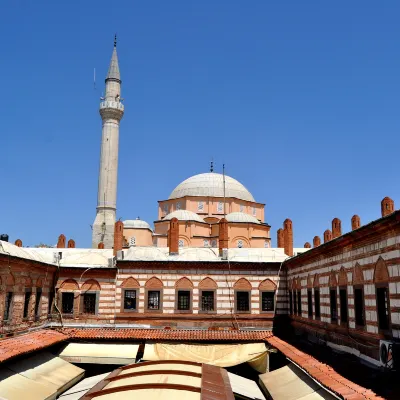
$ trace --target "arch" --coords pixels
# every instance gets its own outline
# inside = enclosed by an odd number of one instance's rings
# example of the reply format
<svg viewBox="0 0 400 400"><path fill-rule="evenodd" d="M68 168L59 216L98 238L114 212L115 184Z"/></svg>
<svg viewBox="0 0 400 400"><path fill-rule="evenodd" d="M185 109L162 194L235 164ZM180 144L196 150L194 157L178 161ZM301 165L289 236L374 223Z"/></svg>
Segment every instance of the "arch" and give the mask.
<svg viewBox="0 0 400 400"><path fill-rule="evenodd" d="M35 287L38 288L42 288L43 284L42 280L43 279L39 278L36 280L36 284Z"/></svg>
<svg viewBox="0 0 400 400"><path fill-rule="evenodd" d="M238 241L242 241L243 245L242 248L251 248L250 243L248 239L242 236L237 236L233 238L231 242L231 247L234 248L238 248Z"/></svg>
<svg viewBox="0 0 400 400"><path fill-rule="evenodd" d="M243 278L241 278L237 281L236 281L233 287L237 290L251 290L252 288L251 284L250 283L247 279Z"/></svg>
<svg viewBox="0 0 400 400"><path fill-rule="evenodd" d="M336 287L337 285L336 273L333 271L331 271L329 277L329 284L328 282L329 287Z"/></svg>
<svg viewBox="0 0 400 400"><path fill-rule="evenodd" d="M275 291L277 287L275 283L271 280L270 279L266 279L260 283L258 289L261 290Z"/></svg>
<svg viewBox="0 0 400 400"><path fill-rule="evenodd" d="M217 289L218 287L217 283L211 278L207 277L206 276L199 284L199 288L202 289Z"/></svg>
<svg viewBox="0 0 400 400"><path fill-rule="evenodd" d="M32 287L32 281L30 277L20 277L19 280L21 286L28 287Z"/></svg>
<svg viewBox="0 0 400 400"><path fill-rule="evenodd" d="M360 285L364 283L363 272L360 265L357 262L354 268L353 279L353 280L352 284L355 285L360 284Z"/></svg>
<svg viewBox="0 0 400 400"><path fill-rule="evenodd" d="M312 288L313 286L313 280L311 275L309 274L307 278L307 288Z"/></svg>
<svg viewBox="0 0 400 400"><path fill-rule="evenodd" d="M338 285L341 286L347 286L348 284L348 280L346 271L344 267L342 266L340 269L338 276Z"/></svg>
<svg viewBox="0 0 400 400"><path fill-rule="evenodd" d="M67 290L79 290L79 286L77 282L73 279L65 279L60 286L60 289Z"/></svg>
<svg viewBox="0 0 400 400"><path fill-rule="evenodd" d="M121 285L122 288L139 288L140 286L139 282L134 278L131 276L130 276L123 281Z"/></svg>
<svg viewBox="0 0 400 400"><path fill-rule="evenodd" d="M386 264L382 257L379 257L379 258L376 264L374 272L374 283L388 283L389 281L389 272Z"/></svg>
<svg viewBox="0 0 400 400"><path fill-rule="evenodd" d="M101 290L100 284L99 284L97 280L93 279L88 279L82 286L82 290L85 291L92 291Z"/></svg>
<svg viewBox="0 0 400 400"><path fill-rule="evenodd" d="M183 241L183 247L189 247L191 246L191 242L189 238L187 236L183 235L179 235L178 238L178 242L181 241Z"/></svg>
<svg viewBox="0 0 400 400"><path fill-rule="evenodd" d="M175 284L175 288L184 289L193 288L193 283L188 278L184 277L180 278Z"/></svg>
<svg viewBox="0 0 400 400"><path fill-rule="evenodd" d="M315 274L313 282L313 286L314 288L318 288L320 285L319 274Z"/></svg>
<svg viewBox="0 0 400 400"><path fill-rule="evenodd" d="M161 280L160 279L156 277L151 277L145 284L145 288L152 288L150 289L159 288L163 288L163 284Z"/></svg>

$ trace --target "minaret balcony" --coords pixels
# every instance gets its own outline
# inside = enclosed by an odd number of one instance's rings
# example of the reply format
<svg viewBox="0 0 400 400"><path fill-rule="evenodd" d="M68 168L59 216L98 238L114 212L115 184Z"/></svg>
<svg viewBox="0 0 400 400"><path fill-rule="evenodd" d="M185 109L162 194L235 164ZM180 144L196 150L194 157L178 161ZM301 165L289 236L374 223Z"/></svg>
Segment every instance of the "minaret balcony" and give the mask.
<svg viewBox="0 0 400 400"><path fill-rule="evenodd" d="M113 101L105 100L100 103L100 110L109 108L119 110L123 112L124 110L124 106L121 102L117 101Z"/></svg>

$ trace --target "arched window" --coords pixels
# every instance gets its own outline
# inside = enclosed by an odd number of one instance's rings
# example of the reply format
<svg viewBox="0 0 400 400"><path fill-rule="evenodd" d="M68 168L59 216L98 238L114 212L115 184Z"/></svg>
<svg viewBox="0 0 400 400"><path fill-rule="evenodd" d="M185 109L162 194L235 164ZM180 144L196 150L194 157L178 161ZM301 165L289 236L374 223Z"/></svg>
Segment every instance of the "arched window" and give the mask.
<svg viewBox="0 0 400 400"><path fill-rule="evenodd" d="M81 296L81 309L84 314L88 314L97 315L98 313L98 308L100 293L101 288L99 283L94 279L89 279L82 285Z"/></svg>
<svg viewBox="0 0 400 400"><path fill-rule="evenodd" d="M269 279L265 279L267 280L262 281L259 286L260 300L260 311L263 312L273 312L275 309L275 303L276 285L274 282Z"/></svg>
<svg viewBox="0 0 400 400"><path fill-rule="evenodd" d="M357 327L362 328L365 326L365 321L364 288L364 283L363 272L359 264L357 263L354 268L353 273L353 286L354 298L355 318L355 322Z"/></svg>
<svg viewBox="0 0 400 400"><path fill-rule="evenodd" d="M390 313L389 290L389 272L386 264L382 257L379 257L375 267L374 276L374 280L376 292L376 301L378 317L378 326L380 330L388 330L390 326Z"/></svg>
<svg viewBox="0 0 400 400"><path fill-rule="evenodd" d="M126 312L138 311L139 290L140 286L138 281L132 277L128 277L123 281L121 285L122 291L122 298L121 311Z"/></svg>
<svg viewBox="0 0 400 400"><path fill-rule="evenodd" d="M243 313L247 313L250 311L250 307L251 291L252 287L249 281L245 278L241 278L234 284L235 296L235 308L236 312Z"/></svg>
<svg viewBox="0 0 400 400"><path fill-rule="evenodd" d="M331 323L337 323L338 320L337 315L337 283L336 276L335 272L331 271L329 278L330 303L330 311Z"/></svg>
<svg viewBox="0 0 400 400"><path fill-rule="evenodd" d="M64 280L60 286L59 294L61 302L61 309L63 314L73 314L74 310L74 303L75 297L78 298L79 294L75 294L75 292L79 292L79 286L77 282L73 279ZM78 302L77 305L78 307Z"/></svg>
<svg viewBox="0 0 400 400"><path fill-rule="evenodd" d="M243 248L243 241L242 240L238 240L237 243L237 247L239 248Z"/></svg>
<svg viewBox="0 0 400 400"><path fill-rule="evenodd" d="M145 285L145 299L146 311L153 312L162 312L162 304L163 284L161 280L156 277L153 277L147 281Z"/></svg>
<svg viewBox="0 0 400 400"><path fill-rule="evenodd" d="M199 312L206 313L212 313L216 311L216 294L217 286L216 282L212 279L206 276L199 284L200 308Z"/></svg>
<svg viewBox="0 0 400 400"><path fill-rule="evenodd" d="M184 248L184 240L180 239L179 239L178 243L178 247L182 248L183 246Z"/></svg>
<svg viewBox="0 0 400 400"><path fill-rule="evenodd" d="M347 325L348 321L348 298L347 287L348 283L346 270L342 267L340 268L338 279L339 290L340 310L340 323L343 325Z"/></svg>

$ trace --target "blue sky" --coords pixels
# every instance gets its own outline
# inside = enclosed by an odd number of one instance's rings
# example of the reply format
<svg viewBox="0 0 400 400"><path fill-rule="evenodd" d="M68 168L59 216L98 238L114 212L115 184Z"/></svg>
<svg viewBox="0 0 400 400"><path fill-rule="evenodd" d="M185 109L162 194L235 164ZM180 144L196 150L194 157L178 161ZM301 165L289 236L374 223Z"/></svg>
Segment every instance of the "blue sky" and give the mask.
<svg viewBox="0 0 400 400"><path fill-rule="evenodd" d="M91 225L95 216L101 128L98 106L112 50L114 32L118 33L118 49L125 102L125 113L120 132L118 216L124 219L139 217L151 222L157 217L157 200L166 199L177 184L191 175L208 171L211 156L218 171L225 162L227 173L242 182L253 194L257 201L266 203L266 221L272 225L271 235L276 245L276 231L287 216L293 220L295 246L301 246L329 227L334 216L341 219L344 232L350 230L350 217L357 212L364 224L380 216L380 200L387 195L400 202L398 179L400 64L400 27L398 20L400 5L399 1L240 1L232 0L174 1L42 1L14 0L3 3L0 19L1 53L0 72L2 77L0 103L2 112L0 230L30 246L41 242L55 244L60 233L76 240L77 246L91 246ZM97 91L93 86L93 68L97 74Z"/></svg>

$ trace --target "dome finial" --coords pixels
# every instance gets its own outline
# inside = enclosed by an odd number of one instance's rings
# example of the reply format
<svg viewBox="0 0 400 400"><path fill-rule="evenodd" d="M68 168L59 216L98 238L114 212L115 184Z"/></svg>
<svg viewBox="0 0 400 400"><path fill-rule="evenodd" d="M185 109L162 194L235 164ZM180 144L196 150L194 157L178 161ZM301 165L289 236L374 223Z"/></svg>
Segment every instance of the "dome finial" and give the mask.
<svg viewBox="0 0 400 400"><path fill-rule="evenodd" d="M114 47L118 46L117 45L117 34L115 34L114 39Z"/></svg>
<svg viewBox="0 0 400 400"><path fill-rule="evenodd" d="M213 161L213 157L211 160L210 171L211 173L214 172Z"/></svg>

